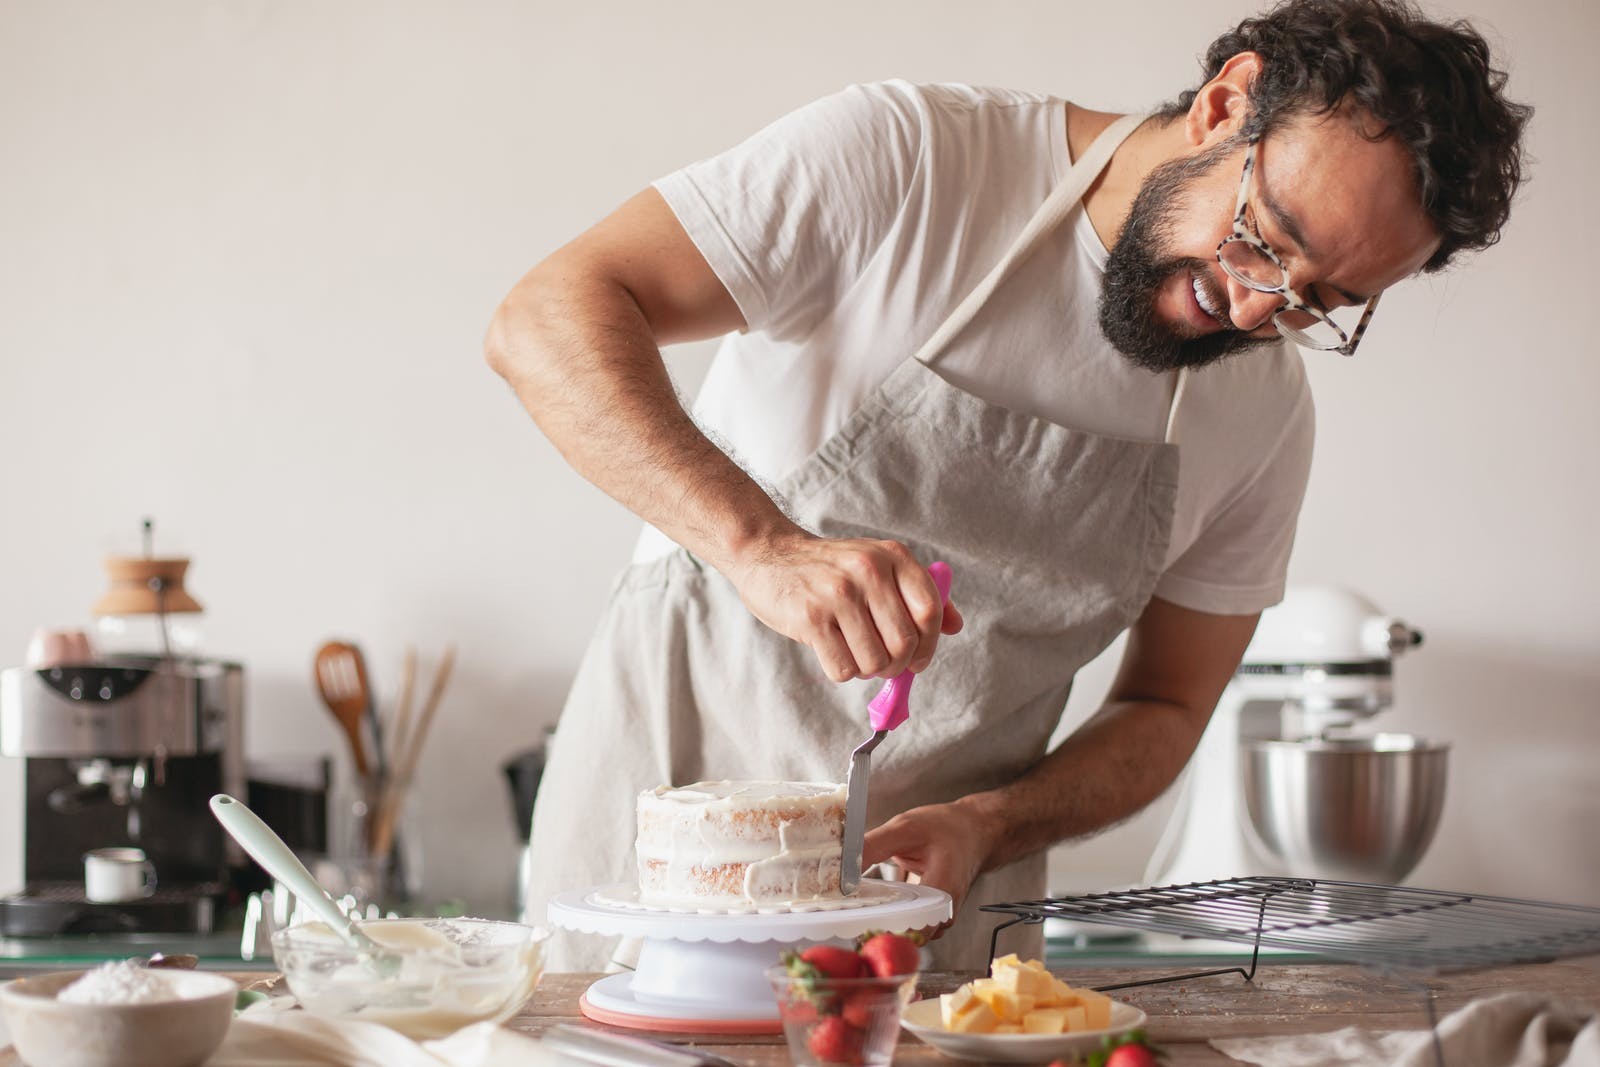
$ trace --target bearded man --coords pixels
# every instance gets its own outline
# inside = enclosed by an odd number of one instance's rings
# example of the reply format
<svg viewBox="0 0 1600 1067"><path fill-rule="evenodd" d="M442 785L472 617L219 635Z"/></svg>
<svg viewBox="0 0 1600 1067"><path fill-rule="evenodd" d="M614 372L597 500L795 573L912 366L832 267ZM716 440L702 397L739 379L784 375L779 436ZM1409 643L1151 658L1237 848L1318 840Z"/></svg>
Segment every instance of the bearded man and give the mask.
<svg viewBox="0 0 1600 1067"><path fill-rule="evenodd" d="M573 684L534 812L532 918L556 891L629 879L636 791L708 778L837 781L865 726L866 680L925 670L913 713L875 755L864 862L888 861L955 898L955 924L932 948L938 969L983 967L991 928L978 905L1043 896L1046 847L1123 821L1168 788L1189 758L1264 609L1279 600L1311 457L1314 414L1298 348L1354 355L1386 289L1497 240L1521 175L1526 108L1508 101L1484 40L1468 25L1432 22L1401 0L1292 0L1223 34L1206 52L1202 83L1150 116L1104 114L1041 93L897 82L852 87L783 118L735 148L663 178L532 270L508 296L489 329L488 360L574 467L648 523ZM1054 750L1047 750L1076 671L1127 630L1126 654L1103 707ZM726 334L691 416L680 407L662 360L661 345ZM555 947L552 967L598 969L606 952L593 938ZM944 607L925 567L939 558L953 565L956 594Z"/></svg>

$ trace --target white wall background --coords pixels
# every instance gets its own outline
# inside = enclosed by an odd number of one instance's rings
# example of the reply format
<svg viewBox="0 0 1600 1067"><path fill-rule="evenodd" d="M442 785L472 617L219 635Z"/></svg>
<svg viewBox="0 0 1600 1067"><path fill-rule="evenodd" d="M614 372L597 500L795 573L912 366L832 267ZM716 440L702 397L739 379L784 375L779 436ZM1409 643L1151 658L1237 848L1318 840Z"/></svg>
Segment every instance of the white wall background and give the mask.
<svg viewBox="0 0 1600 1067"><path fill-rule="evenodd" d="M390 692L403 646L461 646L457 675L421 770L429 889L489 905L509 887L515 836L497 764L551 723L614 572L627 556L637 523L568 470L480 359L480 337L498 299L525 269L656 176L733 143L782 112L850 82L890 77L1011 84L1118 110L1148 106L1191 84L1203 46L1255 3L879 2L343 3L189 0L134 4L8 0L0 6L0 467L9 505L0 528L0 663L19 664L34 626L87 624L106 550L132 547L139 518L156 516L164 548L193 555L190 589L207 604L208 649L248 664L250 754L333 752L336 739L309 683L311 651L332 634L358 638ZM1502 245L1444 278L1407 284L1387 299L1358 359L1310 358L1320 414L1318 456L1292 577L1349 582L1428 632L1428 645L1401 667L1393 725L1455 740L1448 814L1416 882L1600 904L1600 567L1597 562L1600 363L1591 250L1596 242L1600 10L1591 0L1472 0L1433 12L1471 16L1500 43L1516 97L1536 104L1534 176ZM1159 824L1161 808L1057 858L1063 888L1137 880ZM19 765L0 759L0 890L19 882ZM1103 662L1080 685L1071 714L1081 719L1108 678ZM687 385L698 379L708 348L696 345L673 360Z"/></svg>

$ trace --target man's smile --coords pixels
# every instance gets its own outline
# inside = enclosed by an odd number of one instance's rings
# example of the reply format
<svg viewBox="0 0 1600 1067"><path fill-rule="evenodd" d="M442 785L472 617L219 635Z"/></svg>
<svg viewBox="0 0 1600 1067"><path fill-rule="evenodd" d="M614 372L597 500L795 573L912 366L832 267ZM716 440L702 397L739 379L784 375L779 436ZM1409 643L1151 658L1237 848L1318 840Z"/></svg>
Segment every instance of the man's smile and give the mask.
<svg viewBox="0 0 1600 1067"><path fill-rule="evenodd" d="M1200 266L1185 265L1174 271L1163 287L1162 307L1158 314L1175 336L1193 339L1226 332L1237 332L1229 314L1229 304L1226 295L1218 292L1213 281Z"/></svg>
<svg viewBox="0 0 1600 1067"><path fill-rule="evenodd" d="M1207 284L1209 279L1200 269L1192 272L1192 290L1194 298L1200 309L1213 318L1225 328L1232 328L1232 323L1228 313L1226 298L1211 293Z"/></svg>

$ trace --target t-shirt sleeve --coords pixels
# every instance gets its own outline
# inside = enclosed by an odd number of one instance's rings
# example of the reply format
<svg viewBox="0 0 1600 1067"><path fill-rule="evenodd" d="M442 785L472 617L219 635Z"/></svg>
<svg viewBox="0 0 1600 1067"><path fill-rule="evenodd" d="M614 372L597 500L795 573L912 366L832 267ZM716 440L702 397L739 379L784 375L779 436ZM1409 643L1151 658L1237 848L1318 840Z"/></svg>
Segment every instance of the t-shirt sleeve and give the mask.
<svg viewBox="0 0 1600 1067"><path fill-rule="evenodd" d="M1302 388L1283 424L1284 429L1263 464L1232 498L1224 502L1196 539L1168 569L1159 581L1154 595L1194 610L1218 614L1250 615L1277 604L1283 597L1289 560L1310 471L1316 425L1310 390Z"/></svg>
<svg viewBox="0 0 1600 1067"><path fill-rule="evenodd" d="M653 183L739 307L750 331L760 330L779 340L803 338L851 286L888 234L905 200L922 151L924 122L914 94L905 82L853 86L790 113L725 153L690 165Z"/></svg>

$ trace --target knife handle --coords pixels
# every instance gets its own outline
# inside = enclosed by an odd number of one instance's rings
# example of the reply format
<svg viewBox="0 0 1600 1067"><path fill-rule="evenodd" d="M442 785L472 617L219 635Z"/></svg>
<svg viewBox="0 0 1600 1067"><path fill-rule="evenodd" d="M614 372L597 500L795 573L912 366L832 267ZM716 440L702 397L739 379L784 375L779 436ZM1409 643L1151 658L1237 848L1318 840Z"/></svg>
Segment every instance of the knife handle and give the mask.
<svg viewBox="0 0 1600 1067"><path fill-rule="evenodd" d="M909 695L915 674L908 670L885 682L884 686L868 705L870 724L875 731L895 729L909 718ZM952 579L952 571L948 564L940 561L929 566L929 573L939 591L942 604L948 604Z"/></svg>

